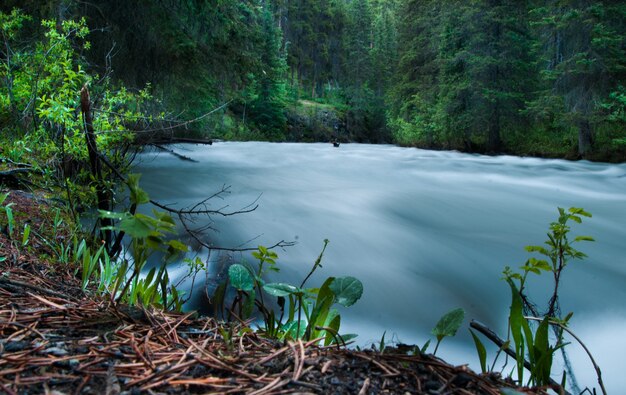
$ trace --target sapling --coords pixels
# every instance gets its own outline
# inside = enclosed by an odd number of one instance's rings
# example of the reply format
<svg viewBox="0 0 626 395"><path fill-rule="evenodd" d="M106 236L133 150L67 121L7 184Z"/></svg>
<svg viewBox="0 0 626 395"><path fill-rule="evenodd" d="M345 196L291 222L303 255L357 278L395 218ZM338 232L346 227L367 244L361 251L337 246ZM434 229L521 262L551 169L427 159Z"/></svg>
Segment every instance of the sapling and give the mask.
<svg viewBox="0 0 626 395"><path fill-rule="evenodd" d="M523 384L525 368L530 372L528 384L560 386L550 378L555 351L561 350L567 367L568 361L564 349L567 344L563 342L564 331L573 336L583 346L593 362L601 389L605 393L600 370L586 347L566 326L573 314L569 313L564 319L560 317L559 290L562 273L572 260L587 257L584 253L574 248L575 244L584 241L595 241L591 236L578 236L570 241L570 222L581 223L583 217L591 218L591 214L580 208L572 207L567 210L558 207L559 217L549 225L548 239L541 246L526 246L527 252L536 253L544 257L539 259L535 257L529 258L521 268L522 272L516 272L507 266L504 271L504 278L510 287L512 298L509 316L509 332L515 351L509 349L510 341L502 341L486 328L473 322L472 326L500 346L499 354L502 350L515 357L519 384ZM553 286L545 313L541 314L538 309L525 292L529 273L540 275L545 272L552 274ZM482 370L486 370L486 354L484 346L472 331ZM563 392L567 375L564 372L560 387ZM555 340L551 344L548 331L551 326ZM531 327L528 320L540 323L535 329ZM569 374L572 386L576 388L573 376Z"/></svg>

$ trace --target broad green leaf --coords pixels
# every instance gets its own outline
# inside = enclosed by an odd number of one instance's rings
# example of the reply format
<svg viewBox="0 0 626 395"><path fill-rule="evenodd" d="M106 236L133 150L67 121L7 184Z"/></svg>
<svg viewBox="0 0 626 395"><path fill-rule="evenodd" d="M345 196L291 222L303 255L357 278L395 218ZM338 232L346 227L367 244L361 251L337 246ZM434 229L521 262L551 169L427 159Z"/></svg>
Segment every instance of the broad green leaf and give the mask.
<svg viewBox="0 0 626 395"><path fill-rule="evenodd" d="M141 218L137 216L131 216L125 218L121 220L118 226L121 231L123 231L131 237L134 238L146 238L153 232L153 228L150 223Z"/></svg>
<svg viewBox="0 0 626 395"><path fill-rule="evenodd" d="M130 214L125 212L124 213L112 212L113 211L98 210L99 212L99 218L120 220L126 217L130 216Z"/></svg>
<svg viewBox="0 0 626 395"><path fill-rule="evenodd" d="M570 209L569 207L569 212L573 214L580 215L591 218L592 216L592 214L584 210L583 208L571 207Z"/></svg>
<svg viewBox="0 0 626 395"><path fill-rule="evenodd" d="M320 289L306 289L314 296L317 294L314 307L311 313L310 319L313 323L313 326L327 326L328 316L332 306L335 302L335 295L329 286L334 282L334 278L330 276L324 283ZM317 337L313 333L311 337Z"/></svg>
<svg viewBox="0 0 626 395"><path fill-rule="evenodd" d="M574 215L570 215L569 217L568 215L568 219L570 219L576 222L577 223L582 223L582 219L579 217Z"/></svg>
<svg viewBox="0 0 626 395"><path fill-rule="evenodd" d="M485 346L475 333L470 328L469 330L470 332L474 341L474 342L477 352L479 359L480 364L482 373L486 373L487 371L486 360L487 355Z"/></svg>
<svg viewBox="0 0 626 395"><path fill-rule="evenodd" d="M294 339L298 339L303 337L307 326L306 321L302 320L300 322L296 321L292 321L285 324L282 328L283 334L280 338L280 340L284 340L286 338Z"/></svg>
<svg viewBox="0 0 626 395"><path fill-rule="evenodd" d="M362 295L363 291L363 285L358 279L349 276L347 277L341 277L337 278L330 284L330 288L336 296L336 302L346 307L349 307L358 301Z"/></svg>
<svg viewBox="0 0 626 395"><path fill-rule="evenodd" d="M338 336L341 320L341 316L337 313L325 326L335 332L327 331L321 331L319 336L325 335L324 345L327 346L336 342L335 338Z"/></svg>
<svg viewBox="0 0 626 395"><path fill-rule="evenodd" d="M509 323L511 334L515 346L515 350L517 357L517 363L518 381L523 383L524 367L523 369L524 351L524 339L522 333L522 328L523 324L527 324L523 314L522 301L517 288L511 280L507 280L511 288L512 298L509 317Z"/></svg>
<svg viewBox="0 0 626 395"><path fill-rule="evenodd" d="M303 292L301 289L290 284L282 283L270 283L263 286L263 289L269 294L273 296L280 297L284 297L295 294L301 293Z"/></svg>
<svg viewBox="0 0 626 395"><path fill-rule="evenodd" d="M464 319L465 313L462 308L457 308L445 314L439 321L435 327L431 332L439 341L445 337L449 337L454 336L461 325Z"/></svg>
<svg viewBox="0 0 626 395"><path fill-rule="evenodd" d="M243 266L239 264L233 264L228 271L230 281L232 286L238 290L244 291L248 292L253 290L254 286L254 282L252 277L247 269Z"/></svg>
<svg viewBox="0 0 626 395"><path fill-rule="evenodd" d="M588 236L577 236L574 241L578 242L579 241L590 241L592 242L596 240L592 237Z"/></svg>
<svg viewBox="0 0 626 395"><path fill-rule="evenodd" d="M540 324L537 329L535 337L535 342L533 346L535 361L535 381L537 385L545 385L549 384L554 350L549 343L548 330L549 328L548 317L545 317Z"/></svg>
<svg viewBox="0 0 626 395"><path fill-rule="evenodd" d="M179 251L186 252L187 252L188 248L188 246L178 240L169 240L167 244L174 249Z"/></svg>

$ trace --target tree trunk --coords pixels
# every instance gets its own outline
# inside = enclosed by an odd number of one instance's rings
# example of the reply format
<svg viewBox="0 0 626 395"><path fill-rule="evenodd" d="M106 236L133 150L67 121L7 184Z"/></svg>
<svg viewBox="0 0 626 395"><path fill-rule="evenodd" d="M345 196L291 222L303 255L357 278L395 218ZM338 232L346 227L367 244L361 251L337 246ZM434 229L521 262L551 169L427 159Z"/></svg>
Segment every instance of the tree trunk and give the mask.
<svg viewBox="0 0 626 395"><path fill-rule="evenodd" d="M103 181L99 155L97 147L90 106L90 96L86 84L81 90L81 110L84 122L86 143L88 151L90 166L92 175L96 183L96 192L99 210L108 211L111 209L110 198ZM101 233L104 241L109 248L111 241L111 230L106 230ZM110 227L112 223L111 219L101 219L101 227Z"/></svg>
<svg viewBox="0 0 626 395"><path fill-rule="evenodd" d="M585 158L592 151L593 145L593 132L591 124L588 120L581 120L578 125L579 126L578 141L578 152L581 157Z"/></svg>
<svg viewBox="0 0 626 395"><path fill-rule="evenodd" d="M488 132L488 138L487 149L489 153L496 153L500 152L501 148L501 134L500 119L499 108L497 104L496 105L492 112L489 123Z"/></svg>

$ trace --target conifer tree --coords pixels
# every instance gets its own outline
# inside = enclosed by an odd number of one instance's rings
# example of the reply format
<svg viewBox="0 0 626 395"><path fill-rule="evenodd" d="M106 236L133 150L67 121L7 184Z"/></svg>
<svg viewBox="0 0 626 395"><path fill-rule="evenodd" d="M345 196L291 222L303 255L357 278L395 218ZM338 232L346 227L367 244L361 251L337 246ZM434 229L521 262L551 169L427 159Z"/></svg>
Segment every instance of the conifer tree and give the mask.
<svg viewBox="0 0 626 395"><path fill-rule="evenodd" d="M624 80L626 68L625 35L626 5L622 2L582 0L574 1L553 0L536 4L531 14L536 25L541 28L540 35L542 46L542 74L546 85L543 93L544 101L557 102L556 108L570 125L577 129L578 153L584 157L592 153L595 136L595 130L604 119L601 115L600 103L608 98L610 92L617 90ZM562 103L562 107L558 108L558 103Z"/></svg>

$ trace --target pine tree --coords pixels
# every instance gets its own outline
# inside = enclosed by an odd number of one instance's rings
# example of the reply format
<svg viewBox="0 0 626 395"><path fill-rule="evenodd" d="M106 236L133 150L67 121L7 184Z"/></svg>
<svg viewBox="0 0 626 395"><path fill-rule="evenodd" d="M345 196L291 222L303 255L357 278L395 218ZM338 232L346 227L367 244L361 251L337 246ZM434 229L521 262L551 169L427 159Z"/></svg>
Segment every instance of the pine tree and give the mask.
<svg viewBox="0 0 626 395"><path fill-rule="evenodd" d="M440 146L438 129L435 125L434 116L440 90L438 78L440 71L438 59L441 18L441 3L436 1L408 0L399 6L398 17L398 60L396 65L388 98L391 116L391 125L394 129L394 134L396 141L408 145L420 143L429 147Z"/></svg>
<svg viewBox="0 0 626 395"><path fill-rule="evenodd" d="M577 129L578 141L578 154L584 157L591 153L594 145L595 131L602 119L598 119L599 104L609 96L610 92L617 90L620 82L624 80L626 67L625 42L625 32L626 6L622 2L581 0L573 1L553 0L535 7L532 12L535 22L541 29L543 60L542 74L546 85L543 95L549 102L563 102L562 112L567 122Z"/></svg>
<svg viewBox="0 0 626 395"><path fill-rule="evenodd" d="M270 5L265 3L263 7L261 25L262 43L259 48L261 64L261 69L258 75L258 93L252 104L250 116L253 120L262 130L267 137L273 140L279 140L284 139L284 132L286 125L285 107L286 103L286 83L285 79L287 70L286 60L282 49L282 35L275 22Z"/></svg>

